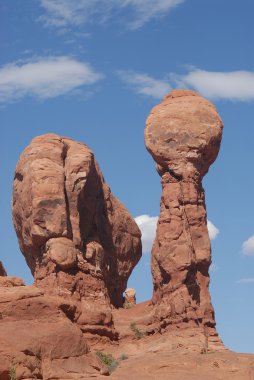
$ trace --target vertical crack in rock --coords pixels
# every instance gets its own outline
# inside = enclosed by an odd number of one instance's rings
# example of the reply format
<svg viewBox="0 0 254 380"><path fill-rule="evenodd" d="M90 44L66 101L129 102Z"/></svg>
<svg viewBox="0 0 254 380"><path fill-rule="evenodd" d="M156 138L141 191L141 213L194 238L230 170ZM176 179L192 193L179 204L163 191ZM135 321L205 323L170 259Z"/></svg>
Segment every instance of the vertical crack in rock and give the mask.
<svg viewBox="0 0 254 380"><path fill-rule="evenodd" d="M165 97L161 103L153 108L147 120L145 131L145 140L146 146L156 163L157 170L162 179L162 193L160 205L160 216L158 222L156 236L152 251L152 271L154 290L153 294L154 314L154 321L160 329L172 324L194 326L201 329L206 341L213 337L213 343L221 344L215 329L214 313L209 294L209 266L211 262L211 248L208 233L204 190L202 186L202 179L218 155L221 140L223 125L215 107L208 101L195 92L187 90L175 90Z"/></svg>
<svg viewBox="0 0 254 380"><path fill-rule="evenodd" d="M66 208L67 229L67 237L72 240L73 238L73 234L71 221L70 216L70 209L68 196L66 186L66 179L65 162L67 155L68 151L68 147L66 143L65 143L63 139L61 139L63 146L62 156L64 173L64 192Z"/></svg>

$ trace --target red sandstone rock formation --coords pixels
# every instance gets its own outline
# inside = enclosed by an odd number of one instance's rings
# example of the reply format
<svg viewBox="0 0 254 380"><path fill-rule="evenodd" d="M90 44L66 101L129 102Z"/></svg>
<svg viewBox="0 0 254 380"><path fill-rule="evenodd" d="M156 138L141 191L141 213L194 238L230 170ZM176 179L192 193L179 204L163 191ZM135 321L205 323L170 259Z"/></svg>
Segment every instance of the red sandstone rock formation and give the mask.
<svg viewBox="0 0 254 380"><path fill-rule="evenodd" d="M103 374L108 371L94 354L89 353L88 340L102 344L118 337L112 318L112 307L121 305L128 278L141 255L141 235L137 225L123 205L113 196L102 175L92 152L86 145L51 134L35 138L21 156L16 168L13 192L13 221L18 236L20 247L35 278L35 286L24 286L23 281L15 277L0 277L0 380L7 380L9 369L13 370L17 379L88 379L95 376L99 369ZM2 270L1 274L7 274Z"/></svg>
<svg viewBox="0 0 254 380"><path fill-rule="evenodd" d="M124 305L126 308L131 307L135 305L136 305L136 290L132 288L127 288L124 294Z"/></svg>
<svg viewBox="0 0 254 380"><path fill-rule="evenodd" d="M0 262L0 276L7 276L6 270L5 269L1 261Z"/></svg>
<svg viewBox="0 0 254 380"><path fill-rule="evenodd" d="M47 135L34 140L22 155L15 175L13 205L13 217L22 251L35 277L36 286L24 286L23 281L15 277L8 277L2 269L0 277L0 380L15 378L19 380L43 379L67 380L102 379L101 374L109 374L108 368L90 351L85 338L89 330L92 335L113 335L110 305L122 304L122 292L125 288L127 279L140 254L140 232L124 207L112 195L101 174L91 151L86 146L55 135ZM154 287L153 302L143 302L126 310L122 308L112 308L116 328L120 333L118 344L109 345L107 340L100 339L97 347L111 353L120 363L112 377L117 380L143 379L176 380L230 379L241 380L251 376L254 366L253 355L236 354L229 351L200 355L204 337L211 342L211 334L215 334L213 311L208 290L209 279L210 245L207 232L204 193L201 180L218 153L222 129L222 123L214 107L198 95L189 91L174 91L154 110L148 120L146 132L146 143L155 160L162 179L163 192L161 200L161 213L153 249L152 264ZM126 298L135 302L133 288L126 292ZM129 327L134 321L139 332L138 338ZM166 334L154 334L156 329ZM176 330L167 326L177 324Z"/></svg>
<svg viewBox="0 0 254 380"><path fill-rule="evenodd" d="M15 276L0 276L0 287L10 287L25 286L25 285L24 281L20 278Z"/></svg>
<svg viewBox="0 0 254 380"><path fill-rule="evenodd" d="M13 191L13 221L18 236L20 247L33 274L37 285L49 287L71 294L78 299L84 297L92 301L104 298L116 306L121 305L128 278L141 255L140 232L136 224L124 206L113 196L102 175L92 152L85 144L81 144L70 139L48 134L34 139L21 156L16 169Z"/></svg>
<svg viewBox="0 0 254 380"><path fill-rule="evenodd" d="M157 232L152 251L152 271L154 291L152 300L155 307L155 318L159 324L160 330L168 325L186 323L199 326L204 329L206 338L217 333L214 329L215 323L213 309L208 288L209 284L209 268L211 261L211 250L207 227L207 222L204 191L202 185L202 179L217 156L219 150L222 134L222 122L214 106L195 92L186 90L175 90L165 97L163 101L152 110L147 120L145 132L145 140L146 146L156 162L158 171L161 177L162 191L160 206L160 215L157 227Z"/></svg>
<svg viewBox="0 0 254 380"><path fill-rule="evenodd" d="M92 152L85 144L81 144L70 139L50 134L35 138L22 154L16 168L13 191L13 219L21 250L35 278L35 284L51 293L66 297L70 297L78 302L77 310L73 318L81 327L83 332L90 336L103 335L113 338L115 334L112 321L111 306L121 306L128 279L141 254L141 234L135 222L126 209L112 194L102 175Z"/></svg>
<svg viewBox="0 0 254 380"><path fill-rule="evenodd" d="M81 331L76 324L72 323L66 314L68 308L70 313L71 307L75 310L75 304L71 305L61 297L52 296L45 294L44 290L33 286L28 286L6 287L1 282L0 287L0 311L1 315L0 326L0 380L10 380L9 373L11 369L13 378L18 380L25 379L56 379L60 380L67 379L83 379L91 378L97 371L94 367L96 361L92 354L89 354L89 349Z"/></svg>

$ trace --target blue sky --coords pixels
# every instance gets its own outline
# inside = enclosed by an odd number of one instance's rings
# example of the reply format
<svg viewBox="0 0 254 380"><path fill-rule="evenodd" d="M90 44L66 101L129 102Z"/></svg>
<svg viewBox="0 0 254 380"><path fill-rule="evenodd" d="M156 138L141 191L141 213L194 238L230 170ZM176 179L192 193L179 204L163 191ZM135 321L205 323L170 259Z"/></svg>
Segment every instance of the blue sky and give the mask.
<svg viewBox="0 0 254 380"><path fill-rule="evenodd" d="M253 22L254 4L252 0L235 1L205 0L0 0L0 98L1 144L0 227L2 232L1 257L10 275L18 275L31 284L32 279L18 246L11 218L11 198L13 174L20 154L34 136L51 132L71 137L89 145L95 153L105 177L113 192L127 207L140 224L143 232L144 250L149 252L159 211L160 179L154 168L154 162L145 150L143 132L146 118L152 108L170 89L181 87L195 89L214 102L223 120L225 128L219 157L204 179L208 217L215 228L210 228L213 251L213 265L211 271L211 293L219 332L227 347L242 352L254 352L253 304L254 282L254 230L253 219L254 209L252 197L254 192L253 151L254 129L254 53L253 44L254 26ZM136 288L139 302L151 297L150 253L145 251L128 284Z"/></svg>

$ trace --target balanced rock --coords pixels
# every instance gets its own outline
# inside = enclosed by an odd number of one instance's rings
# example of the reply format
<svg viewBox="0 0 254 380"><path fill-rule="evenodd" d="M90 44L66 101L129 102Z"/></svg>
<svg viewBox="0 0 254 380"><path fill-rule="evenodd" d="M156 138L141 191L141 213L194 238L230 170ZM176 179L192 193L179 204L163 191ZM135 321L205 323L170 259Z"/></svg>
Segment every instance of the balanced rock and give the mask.
<svg viewBox="0 0 254 380"><path fill-rule="evenodd" d="M216 158L219 151L223 127L222 122L214 106L208 101L195 92L187 90L174 90L163 99L162 103L153 108L147 120L145 131L145 140L146 146L156 163L158 171L161 177L162 193L160 204L160 215L157 227L156 237L152 250L153 302L155 306L155 318L159 324L159 328L165 328L169 325L186 324L200 327L204 330L206 346L209 337L216 336L214 314L209 292L209 268L211 261L211 248L208 233L204 190L202 186L202 178Z"/></svg>
<svg viewBox="0 0 254 380"><path fill-rule="evenodd" d="M128 279L134 267L141 257L141 233L134 220L126 209L112 194L103 177L92 151L84 144L52 134L47 134L34 139L22 154L16 168L13 190L13 219L21 250L35 278L35 285L61 296L71 297L79 302L79 310L75 315L75 320L82 326L83 332L110 335L112 325L111 306L121 306Z"/></svg>

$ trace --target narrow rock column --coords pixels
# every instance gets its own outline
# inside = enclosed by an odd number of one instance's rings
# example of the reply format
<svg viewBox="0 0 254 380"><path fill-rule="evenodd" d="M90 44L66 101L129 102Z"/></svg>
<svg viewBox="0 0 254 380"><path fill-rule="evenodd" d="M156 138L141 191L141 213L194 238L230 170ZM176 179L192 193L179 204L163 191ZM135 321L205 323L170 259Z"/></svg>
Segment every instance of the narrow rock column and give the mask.
<svg viewBox="0 0 254 380"><path fill-rule="evenodd" d="M217 156L219 150L222 134L222 122L214 106L195 92L186 90L175 90L163 99L162 103L155 107L148 117L145 132L145 140L146 146L156 162L157 170L161 177L162 193L160 204L160 215L157 227L156 238L152 249L153 303L155 307L155 317L161 329L171 325L181 325L187 323L192 326L201 326L206 335L213 335L215 326L214 313L209 292L209 268L211 261L211 248L208 233L204 190L202 186L202 179Z"/></svg>
<svg viewBox="0 0 254 380"><path fill-rule="evenodd" d="M154 286L153 299L154 304L167 303L167 317L170 317L170 323L178 322L186 319L190 320L201 321L205 318L207 323L214 326L214 315L208 288L209 284L209 274L208 272L211 260L211 250L207 227L204 190L201 183L198 179L190 178L176 178L173 174L168 171L162 175L162 193L160 205L160 216L157 228L157 233L152 252L152 273Z"/></svg>

